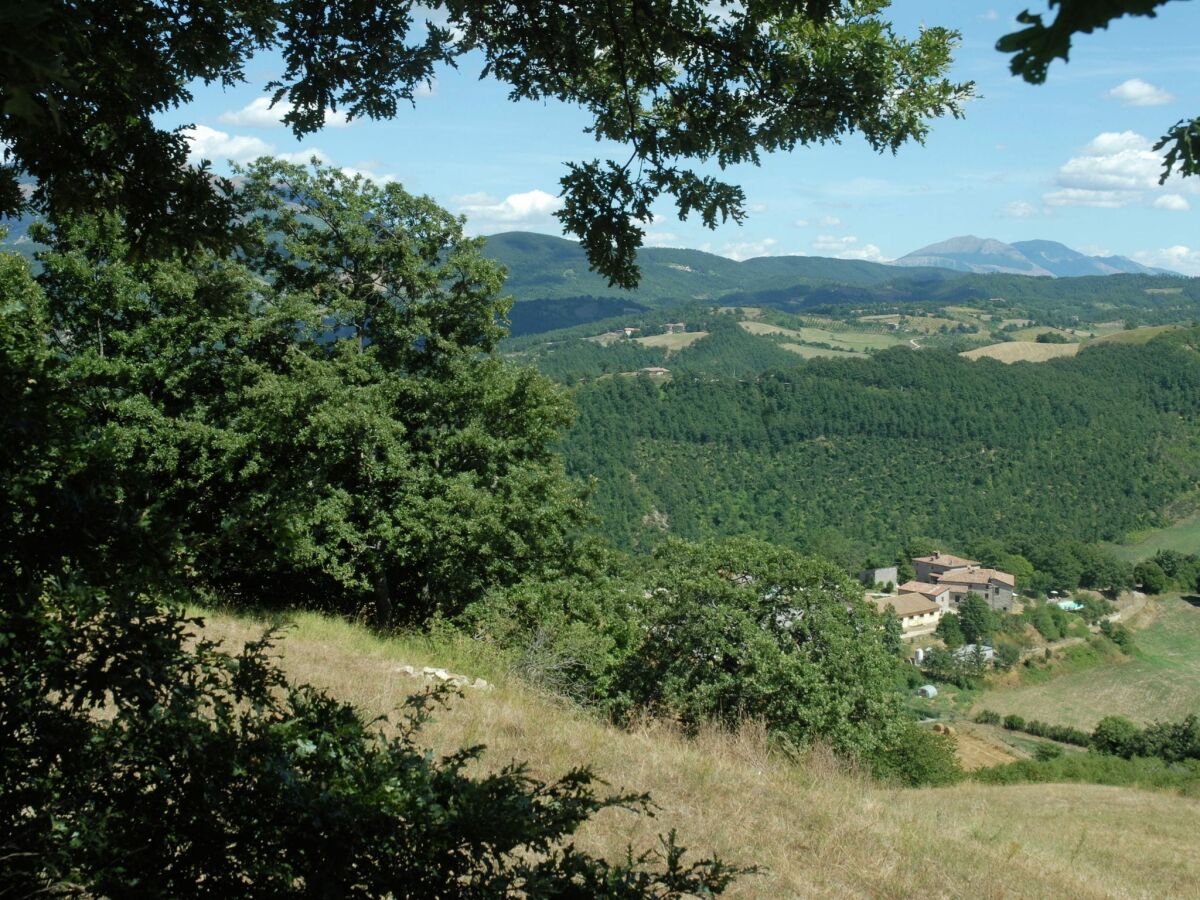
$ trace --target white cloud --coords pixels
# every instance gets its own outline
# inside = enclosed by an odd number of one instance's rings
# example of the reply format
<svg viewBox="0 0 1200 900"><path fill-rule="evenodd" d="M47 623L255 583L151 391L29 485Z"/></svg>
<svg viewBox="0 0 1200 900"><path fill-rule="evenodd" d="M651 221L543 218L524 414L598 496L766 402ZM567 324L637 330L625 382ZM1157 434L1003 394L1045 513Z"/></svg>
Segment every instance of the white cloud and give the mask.
<svg viewBox="0 0 1200 900"><path fill-rule="evenodd" d="M459 211L467 216L473 228L487 230L497 227L513 226L550 225L552 214L560 208L562 203L560 198L538 189L521 193L511 194L500 201L485 193L477 193L454 198L452 202L456 205Z"/></svg>
<svg viewBox="0 0 1200 900"><path fill-rule="evenodd" d="M1044 201L1051 206L1079 206L1097 208L1119 208L1142 203L1163 208L1180 209L1179 200L1164 200L1163 188L1159 184L1163 159L1154 151L1151 140L1133 131L1101 133L1059 168L1056 180L1060 189L1044 196ZM1174 192L1200 193L1200 187L1189 183L1174 185Z"/></svg>
<svg viewBox="0 0 1200 900"><path fill-rule="evenodd" d="M1104 191L1069 188L1045 194L1042 199L1050 206L1057 207L1078 206L1096 208L1121 208L1129 205L1133 198L1128 194L1117 191Z"/></svg>
<svg viewBox="0 0 1200 900"><path fill-rule="evenodd" d="M768 212L769 208L767 203L753 203L749 205L747 209L750 214L762 214Z"/></svg>
<svg viewBox="0 0 1200 900"><path fill-rule="evenodd" d="M256 137L233 135L202 125L196 125L183 130L183 134L190 144L190 157L195 161L206 159L216 163L222 163L228 160L244 162L273 153L273 146Z"/></svg>
<svg viewBox="0 0 1200 900"><path fill-rule="evenodd" d="M282 100L272 106L270 97L259 97L240 110L223 112L218 119L223 123L241 127L257 127L266 128L281 127L282 118L293 108L288 101ZM346 127L350 124L347 120L345 114L326 109L324 127L335 128Z"/></svg>
<svg viewBox="0 0 1200 900"><path fill-rule="evenodd" d="M1137 191L1156 187L1162 163L1148 139L1134 132L1127 131L1120 133L1103 133L1083 148L1081 156L1071 158L1059 170L1058 183L1067 189Z"/></svg>
<svg viewBox="0 0 1200 900"><path fill-rule="evenodd" d="M869 243L860 245L857 236L847 236L819 235L812 243L813 249L823 255L830 255L840 259L873 261L878 262L888 261L878 246Z"/></svg>
<svg viewBox="0 0 1200 900"><path fill-rule="evenodd" d="M795 227L802 228L808 227L812 223L805 219L798 219L793 222Z"/></svg>
<svg viewBox="0 0 1200 900"><path fill-rule="evenodd" d="M666 231L649 231L645 234L643 244L648 247L665 247L676 248L683 247L682 239L677 233Z"/></svg>
<svg viewBox="0 0 1200 900"><path fill-rule="evenodd" d="M357 176L380 185L396 182L399 180L396 175L389 173L378 173L371 169L352 167L341 167L340 170L343 175L352 178Z"/></svg>
<svg viewBox="0 0 1200 900"><path fill-rule="evenodd" d="M310 163L314 157L322 164L329 164L333 161L325 152L318 148L303 148L294 152L284 153L273 153L275 157L286 162L302 165L306 165Z"/></svg>
<svg viewBox="0 0 1200 900"><path fill-rule="evenodd" d="M766 238L761 240L725 244L719 254L740 261L752 258L779 254L773 248L779 243L773 238Z"/></svg>
<svg viewBox="0 0 1200 900"><path fill-rule="evenodd" d="M1182 244L1170 247L1148 251L1140 251L1133 254L1133 258L1145 265L1170 269L1192 276L1200 276L1200 248L1192 249Z"/></svg>
<svg viewBox="0 0 1200 900"><path fill-rule="evenodd" d="M1152 205L1156 208L1172 211L1187 211L1191 209L1190 204L1185 198L1178 194L1165 194L1155 199Z"/></svg>
<svg viewBox="0 0 1200 900"><path fill-rule="evenodd" d="M1108 92L1110 98L1120 101L1123 105L1139 107L1160 106L1171 102L1175 99L1169 92L1148 83L1138 78L1133 78L1122 83Z"/></svg>
<svg viewBox="0 0 1200 900"><path fill-rule="evenodd" d="M1039 211L1038 207L1033 204L1026 201L1015 201L1006 205L1004 209L1004 215L1013 218L1030 218L1038 215Z"/></svg>
<svg viewBox="0 0 1200 900"><path fill-rule="evenodd" d="M998 21L999 15L995 9L988 9L987 11L979 15L980 19L991 22Z"/></svg>
<svg viewBox="0 0 1200 900"><path fill-rule="evenodd" d="M824 227L836 227L842 225L842 220L835 216L824 216L819 220L818 224Z"/></svg>

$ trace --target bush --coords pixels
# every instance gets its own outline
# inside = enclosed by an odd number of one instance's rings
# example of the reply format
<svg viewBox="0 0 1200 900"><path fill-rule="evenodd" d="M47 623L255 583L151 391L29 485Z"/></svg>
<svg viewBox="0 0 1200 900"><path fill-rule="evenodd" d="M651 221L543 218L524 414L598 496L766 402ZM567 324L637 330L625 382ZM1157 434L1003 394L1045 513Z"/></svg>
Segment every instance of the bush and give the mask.
<svg viewBox="0 0 1200 900"><path fill-rule="evenodd" d="M982 724L997 725L1001 723L1001 716L996 712L984 709L979 712L975 718L976 722Z"/></svg>
<svg viewBox="0 0 1200 900"><path fill-rule="evenodd" d="M956 757L954 737L943 733L935 733L913 723L908 726L886 752L877 755L871 760L873 774L884 780L907 786L938 786L956 783L962 779L963 772Z"/></svg>
<svg viewBox="0 0 1200 900"><path fill-rule="evenodd" d="M657 550L654 568L646 574L646 612L639 642L613 676L613 702L618 713L628 708L664 712L691 729L711 719L734 727L747 717L763 720L771 731L799 747L819 738L846 756L870 759L901 738L905 724L895 684L899 662L887 652L879 614L862 599L861 590L834 565L758 541L738 540L700 545L671 540Z"/></svg>
<svg viewBox="0 0 1200 900"><path fill-rule="evenodd" d="M1008 730L1021 731L1025 730L1025 720L1021 716L1014 714L1009 714L1004 717L1003 722L1003 727Z"/></svg>
<svg viewBox="0 0 1200 900"><path fill-rule="evenodd" d="M1200 762L1193 761L1171 764L1158 759L1137 758L1129 759L1089 752L1085 753L1068 753L1046 760L1023 760L1008 764L974 771L970 775L970 779L991 784L1045 783L1088 783L1118 786L1134 786L1151 789L1175 790L1188 796L1200 796Z"/></svg>
<svg viewBox="0 0 1200 900"><path fill-rule="evenodd" d="M350 706L312 688L292 686L269 657L274 637L270 633L233 656L194 634L201 623L139 595L53 588L6 593L0 621L6 651L0 655L0 855L0 896L81 893L91 896L435 896L453 886L463 896L673 897L723 891L737 872L713 860L685 866L672 837L666 841L665 868L649 870L646 858L612 864L577 851L567 840L595 811L614 806L642 808L646 796L595 796L591 772L580 768L549 784L534 778L518 763L491 774L472 774L483 748L468 748L437 759L416 743L440 692L411 698L395 737L386 737Z"/></svg>
<svg viewBox="0 0 1200 900"><path fill-rule="evenodd" d="M1135 723L1123 716L1108 716L1100 720L1093 731L1089 745L1098 752L1128 758L1138 755L1141 748L1141 731Z"/></svg>
<svg viewBox="0 0 1200 900"><path fill-rule="evenodd" d="M1100 632L1115 644L1123 652L1127 654L1131 653L1133 649L1133 634L1128 628L1104 619L1100 625Z"/></svg>
<svg viewBox="0 0 1200 900"><path fill-rule="evenodd" d="M1035 749L1035 759L1039 761L1048 761L1062 756L1064 751L1061 747L1055 744L1045 743L1039 743Z"/></svg>

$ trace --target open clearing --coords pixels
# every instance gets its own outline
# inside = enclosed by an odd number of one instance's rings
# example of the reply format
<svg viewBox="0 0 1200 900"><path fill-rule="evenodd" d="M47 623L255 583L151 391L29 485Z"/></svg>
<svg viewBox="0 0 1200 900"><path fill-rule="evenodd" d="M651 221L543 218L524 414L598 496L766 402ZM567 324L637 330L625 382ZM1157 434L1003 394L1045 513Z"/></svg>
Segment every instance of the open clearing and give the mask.
<svg viewBox="0 0 1200 900"><path fill-rule="evenodd" d="M990 358L1004 363L1027 362L1043 362L1053 358L1076 355L1080 347L1078 343L1064 344L1051 344L1022 341L1012 341L994 344L964 352L959 354L969 359Z"/></svg>
<svg viewBox="0 0 1200 900"><path fill-rule="evenodd" d="M679 332L647 336L636 339L638 343L648 347L655 347L666 348L669 353L683 349L703 338L708 336L709 332L698 331L696 332Z"/></svg>
<svg viewBox="0 0 1200 900"><path fill-rule="evenodd" d="M1145 343L1160 335L1170 331L1177 330L1181 325L1165 325L1163 326L1145 326L1133 329L1114 332L1097 338L1098 342L1134 343L1138 344Z"/></svg>
<svg viewBox="0 0 1200 900"><path fill-rule="evenodd" d="M1085 326L1074 332L1065 329L1047 326L1036 326L1013 331L1011 335L1015 341L1024 342L1035 342L1039 334L1057 334L1068 340L1075 341L1088 339L1091 330Z"/></svg>
<svg viewBox="0 0 1200 900"><path fill-rule="evenodd" d="M778 335L792 338L801 343L820 343L827 344L836 349L861 352L871 349L884 349L906 342L903 338L889 334L849 331L835 331L814 327L804 327L793 329L764 323L742 321L740 326L752 334L767 335Z"/></svg>
<svg viewBox="0 0 1200 900"><path fill-rule="evenodd" d="M495 682L494 692L470 691L440 715L424 735L435 751L446 752L466 744L487 744L483 767L495 769L512 760L526 760L533 775L548 779L586 763L615 790L651 791L659 809L652 818L609 809L580 830L578 847L614 858L659 847L656 836L677 828L680 843L698 856L717 854L726 862L764 866L763 874L738 880L728 896L737 898L850 897L1007 897L1084 898L1193 896L1200 879L1200 854L1194 853L1194 836L1200 829L1200 802L1169 794L1092 785L961 785L945 789L887 790L842 769L824 754L815 753L796 764L769 750L761 730L749 727L736 735L708 732L691 741L658 724L622 731L507 676L505 664L472 642L438 643L416 637L380 639L355 626L310 614L299 614L279 647L294 678L324 687L371 715L390 712L421 683L395 671L401 664L440 666ZM213 614L207 631L234 646L261 635L262 625L243 619Z"/></svg>
<svg viewBox="0 0 1200 900"><path fill-rule="evenodd" d="M797 354L807 359L818 358L865 358L867 354L855 351L828 349L792 343L780 343L780 347Z"/></svg>
<svg viewBox="0 0 1200 900"><path fill-rule="evenodd" d="M1151 557L1161 550L1172 550L1186 554L1200 554L1200 514L1170 526L1145 533L1132 543L1117 545L1108 545L1109 549L1125 561L1135 562Z"/></svg>
<svg viewBox="0 0 1200 900"><path fill-rule="evenodd" d="M1155 616L1151 625L1135 632L1135 654L1123 662L1105 662L1060 674L1040 683L989 690L982 696L974 709L987 708L1003 714L1014 713L1056 724L1066 724L1090 730L1105 715L1118 714L1146 724L1155 720L1175 720L1200 710L1200 609L1175 595L1152 603L1148 608Z"/></svg>

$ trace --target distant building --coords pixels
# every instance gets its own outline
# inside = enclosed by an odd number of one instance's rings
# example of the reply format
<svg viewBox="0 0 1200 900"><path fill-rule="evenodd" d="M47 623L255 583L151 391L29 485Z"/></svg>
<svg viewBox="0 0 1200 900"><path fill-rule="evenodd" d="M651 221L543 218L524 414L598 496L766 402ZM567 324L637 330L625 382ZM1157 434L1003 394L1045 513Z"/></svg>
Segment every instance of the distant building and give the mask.
<svg viewBox="0 0 1200 900"><path fill-rule="evenodd" d="M887 584L896 585L898 578L898 569L895 565L890 567L873 568L867 569L860 573L859 578L862 583L868 586L876 584L887 585Z"/></svg>
<svg viewBox="0 0 1200 900"><path fill-rule="evenodd" d="M1015 594L1015 576L999 570L971 566L965 569L958 569L936 576L936 583L949 588L951 604L957 608L969 593L976 593L983 597L992 609L1007 612L1012 611Z"/></svg>
<svg viewBox="0 0 1200 900"><path fill-rule="evenodd" d="M664 327L666 328L668 334L679 332L684 332L686 329L686 323L682 322L675 323L666 323Z"/></svg>
<svg viewBox="0 0 1200 900"><path fill-rule="evenodd" d="M636 333L640 333L640 328L634 327L623 327L622 332L626 338L630 338Z"/></svg>
<svg viewBox="0 0 1200 900"><path fill-rule="evenodd" d="M951 610L951 594L949 585L930 584L914 581L909 581L896 587L899 593L912 593L919 594L936 603L946 612Z"/></svg>
<svg viewBox="0 0 1200 900"><path fill-rule="evenodd" d="M933 576L943 574L950 571L981 565L976 561L962 558L949 554L935 552L929 556L913 558L913 562L916 572L916 581L924 583L933 583L938 580Z"/></svg>
<svg viewBox="0 0 1200 900"><path fill-rule="evenodd" d="M985 645L967 644L955 651L953 655L957 659L961 661L972 661L977 658L986 663L994 662L995 658L995 651L991 646Z"/></svg>
<svg viewBox="0 0 1200 900"><path fill-rule="evenodd" d="M898 594L900 595L874 597L870 599L882 613L892 607L900 621L904 638L933 634L944 612L939 605L918 594Z"/></svg>
<svg viewBox="0 0 1200 900"><path fill-rule="evenodd" d="M647 367L639 369L639 373L650 375L664 375L669 373L669 369L661 367Z"/></svg>

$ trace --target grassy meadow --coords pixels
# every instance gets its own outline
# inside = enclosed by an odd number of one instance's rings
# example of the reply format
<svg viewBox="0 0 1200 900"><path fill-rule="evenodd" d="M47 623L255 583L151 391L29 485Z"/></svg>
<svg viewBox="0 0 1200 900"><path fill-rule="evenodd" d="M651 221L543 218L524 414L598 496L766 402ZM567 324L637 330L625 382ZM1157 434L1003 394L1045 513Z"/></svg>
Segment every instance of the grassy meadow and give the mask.
<svg viewBox="0 0 1200 900"><path fill-rule="evenodd" d="M1186 554L1200 554L1200 515L1195 515L1167 527L1150 531L1138 536L1135 540L1127 544L1109 545L1109 549L1122 559L1126 561L1136 562L1153 556L1161 550L1172 550Z"/></svg>
<svg viewBox="0 0 1200 900"><path fill-rule="evenodd" d="M747 331L757 335L775 335L803 343L824 343L837 350L862 352L883 349L908 342L905 338L891 334L845 330L832 330L824 328L805 326L797 328L786 328L782 326L752 321L744 321L739 324Z"/></svg>
<svg viewBox="0 0 1200 900"><path fill-rule="evenodd" d="M1006 363L1025 362L1041 362L1060 357L1076 355L1080 347L1079 343L1059 344L1052 344L1023 341L1013 341L998 343L964 352L959 354L970 359L990 358Z"/></svg>
<svg viewBox="0 0 1200 900"><path fill-rule="evenodd" d="M704 331L684 332L667 333L642 337L634 339L644 346L666 348L669 354L684 349L702 338L707 337L709 333Z"/></svg>
<svg viewBox="0 0 1200 900"><path fill-rule="evenodd" d="M470 691L440 715L425 735L432 747L442 752L467 744L486 743L485 768L524 759L537 777L550 778L585 763L616 789L652 792L659 808L653 818L610 809L582 829L579 845L613 856L657 847L657 836L674 828L691 852L764 867L762 873L739 881L729 896L741 898L828 897L1008 897L1085 898L1186 896L1200 880L1200 856L1195 855L1192 837L1200 827L1200 803L1171 794L1089 785L962 785L942 789L894 790L880 787L816 751L797 761L769 749L761 729L749 725L736 735L712 731L688 740L662 724L620 731L521 682L498 657L464 639L379 638L352 624L311 614L297 614L280 646L285 666L296 679L321 686L372 714L387 714L421 683L396 671L400 665L433 665L493 681L494 691ZM240 617L210 613L207 633L232 647L261 634L262 624Z"/></svg>
<svg viewBox="0 0 1200 900"><path fill-rule="evenodd" d="M1090 729L1105 715L1120 714L1142 723L1178 719L1200 710L1200 607L1176 595L1152 602L1141 615L1147 624L1135 631L1135 652L1131 657L1118 660L1105 659L1093 665L1076 666L1060 672L1039 673L1036 681L990 689L979 698L975 708L987 708L1003 714L1014 713L1032 719Z"/></svg>

